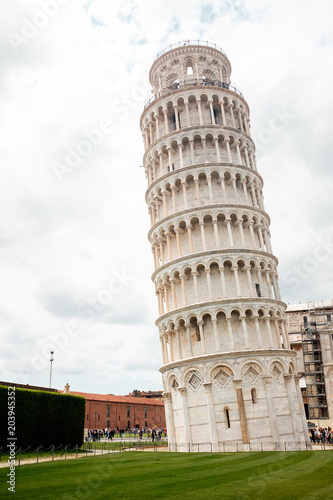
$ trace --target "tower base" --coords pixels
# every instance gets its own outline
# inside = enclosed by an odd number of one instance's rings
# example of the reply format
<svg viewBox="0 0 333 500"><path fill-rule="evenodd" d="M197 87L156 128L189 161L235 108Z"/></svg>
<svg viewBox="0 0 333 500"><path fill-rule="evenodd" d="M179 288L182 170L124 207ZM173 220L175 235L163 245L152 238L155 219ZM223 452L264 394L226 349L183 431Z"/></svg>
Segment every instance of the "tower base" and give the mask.
<svg viewBox="0 0 333 500"><path fill-rule="evenodd" d="M294 372L294 353L288 350L236 352L208 355L185 359L166 365L161 369L165 389L164 396L169 443L169 450L174 451L229 451L292 450L307 449L310 445L302 398L297 376Z"/></svg>

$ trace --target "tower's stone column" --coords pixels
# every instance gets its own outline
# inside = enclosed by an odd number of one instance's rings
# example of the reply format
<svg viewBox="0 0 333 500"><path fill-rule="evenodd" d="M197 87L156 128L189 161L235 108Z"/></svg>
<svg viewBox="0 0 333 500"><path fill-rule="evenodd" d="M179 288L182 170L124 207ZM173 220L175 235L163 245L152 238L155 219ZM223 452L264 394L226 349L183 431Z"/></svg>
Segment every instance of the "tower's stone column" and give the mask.
<svg viewBox="0 0 333 500"><path fill-rule="evenodd" d="M170 392L164 392L163 395L163 399L165 407L165 411L167 427L168 437L169 451L175 451L173 445L175 444L176 440L175 435L175 431L173 415L172 406L172 397Z"/></svg>
<svg viewBox="0 0 333 500"><path fill-rule="evenodd" d="M218 437L216 423L216 419L212 395L212 383L205 383L204 385L206 392L206 396L208 415L208 419L210 436L213 449L213 451L219 451L218 448Z"/></svg>

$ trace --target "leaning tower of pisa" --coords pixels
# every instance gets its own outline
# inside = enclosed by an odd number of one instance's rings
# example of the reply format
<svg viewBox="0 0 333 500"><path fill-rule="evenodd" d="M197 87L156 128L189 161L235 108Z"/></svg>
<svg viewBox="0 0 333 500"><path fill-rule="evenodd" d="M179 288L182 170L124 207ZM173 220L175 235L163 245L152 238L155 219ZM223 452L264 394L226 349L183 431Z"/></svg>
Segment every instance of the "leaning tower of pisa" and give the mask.
<svg viewBox="0 0 333 500"><path fill-rule="evenodd" d="M270 220L265 210L262 191L263 181L257 169L254 145L250 130L249 107L243 96L230 82L231 65L223 50L209 42L187 41L169 47L158 55L150 70L149 77L153 95L146 104L140 121L145 151L143 161L148 183L146 197L152 226L148 235L154 259L153 281L156 288L159 316L156 322L161 342L163 365L161 369L164 387L164 397L170 450L216 451L241 445L244 449L259 442L268 449L283 446L291 449L309 440L295 363L295 353L291 351L285 327L285 304L281 300L278 284L277 260L272 251L269 228Z"/></svg>

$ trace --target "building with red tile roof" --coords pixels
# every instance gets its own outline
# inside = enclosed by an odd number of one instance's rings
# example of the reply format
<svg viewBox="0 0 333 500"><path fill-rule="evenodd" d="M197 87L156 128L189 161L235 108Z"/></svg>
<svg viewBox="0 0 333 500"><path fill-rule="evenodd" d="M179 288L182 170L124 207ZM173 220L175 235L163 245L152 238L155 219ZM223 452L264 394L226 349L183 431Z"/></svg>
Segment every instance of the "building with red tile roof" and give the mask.
<svg viewBox="0 0 333 500"><path fill-rule="evenodd" d="M69 386L67 383L64 391L58 391L65 393L85 397L86 403L85 428L101 428L120 429L128 427L136 427L141 428L146 427L151 428L155 427L162 428L166 428L164 402L157 399L142 397L124 396L89 393L73 391L69 391Z"/></svg>

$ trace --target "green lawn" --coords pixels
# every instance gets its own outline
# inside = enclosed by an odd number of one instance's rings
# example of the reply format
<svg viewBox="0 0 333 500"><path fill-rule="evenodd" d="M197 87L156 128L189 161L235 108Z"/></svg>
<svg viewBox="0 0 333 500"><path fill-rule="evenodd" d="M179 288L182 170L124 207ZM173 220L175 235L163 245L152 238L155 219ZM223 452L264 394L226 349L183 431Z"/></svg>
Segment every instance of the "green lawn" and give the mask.
<svg viewBox="0 0 333 500"><path fill-rule="evenodd" d="M333 499L333 451L305 451L303 452L263 452L214 454L202 453L196 454L183 453L129 452L35 465L27 465L16 468L16 493L7 492L6 480L7 468L0 470L0 498L30 499L58 499L62 500L85 499L133 499L137 500L154 499L192 499L221 499L254 500L282 499L323 500Z"/></svg>
<svg viewBox="0 0 333 500"><path fill-rule="evenodd" d="M133 448L138 447L136 448L159 447L164 447L168 448L168 443L161 441L144 441L146 440L129 441L125 441L95 442L90 442L82 444L81 450L85 450L87 449L94 453L94 450L102 450L106 453L110 452L124 448Z"/></svg>

